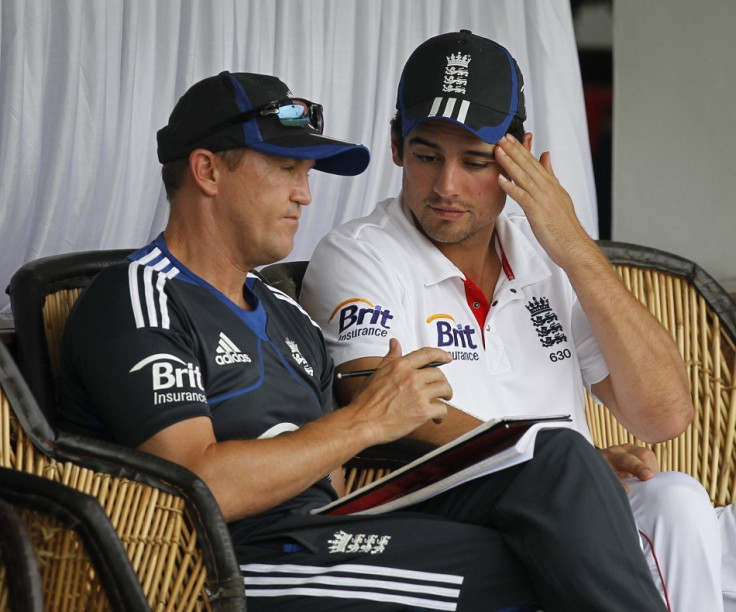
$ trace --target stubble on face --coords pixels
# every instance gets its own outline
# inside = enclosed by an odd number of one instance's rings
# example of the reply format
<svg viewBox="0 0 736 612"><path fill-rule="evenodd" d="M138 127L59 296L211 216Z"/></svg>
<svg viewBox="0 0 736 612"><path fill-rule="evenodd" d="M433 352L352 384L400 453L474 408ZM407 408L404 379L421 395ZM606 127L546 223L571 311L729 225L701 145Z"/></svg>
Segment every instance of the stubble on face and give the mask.
<svg viewBox="0 0 736 612"><path fill-rule="evenodd" d="M472 206L462 201L448 202L440 198L426 198L418 210L412 210L415 223L425 236L434 242L445 244L458 244L464 242L473 236L489 223L489 220L481 221L477 213ZM457 219L439 219L436 210L450 210L457 211Z"/></svg>

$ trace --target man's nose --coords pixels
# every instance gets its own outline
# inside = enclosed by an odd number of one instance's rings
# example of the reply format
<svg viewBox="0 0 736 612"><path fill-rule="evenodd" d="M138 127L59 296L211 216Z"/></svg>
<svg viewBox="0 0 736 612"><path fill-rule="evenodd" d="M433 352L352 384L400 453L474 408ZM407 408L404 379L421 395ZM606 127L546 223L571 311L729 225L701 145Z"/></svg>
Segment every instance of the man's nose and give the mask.
<svg viewBox="0 0 736 612"><path fill-rule="evenodd" d="M450 162L445 162L439 171L434 188L437 194L444 198L449 198L458 195L458 187L459 177L457 165Z"/></svg>

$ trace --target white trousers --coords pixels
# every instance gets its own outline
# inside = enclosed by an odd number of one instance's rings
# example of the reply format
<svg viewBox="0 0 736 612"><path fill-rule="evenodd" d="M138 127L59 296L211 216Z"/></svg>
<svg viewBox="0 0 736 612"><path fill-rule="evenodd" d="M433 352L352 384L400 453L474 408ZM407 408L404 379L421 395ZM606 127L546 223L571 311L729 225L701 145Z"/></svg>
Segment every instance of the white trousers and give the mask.
<svg viewBox="0 0 736 612"><path fill-rule="evenodd" d="M730 589L731 607L725 607L730 612L736 612L736 577L732 576L730 582L722 584L721 526L728 522L733 545L728 549L731 563L736 559L736 514L731 506L729 512L722 512L720 521L703 486L689 475L678 472L661 472L649 480L627 479L626 483L630 488L629 498L634 517L642 538L642 544L656 583L672 612L720 612L724 610L725 589Z"/></svg>
<svg viewBox="0 0 736 612"><path fill-rule="evenodd" d="M721 531L722 557L722 574L724 605L725 612L736 612L736 509L732 503L730 506L716 508L716 512L718 517Z"/></svg>

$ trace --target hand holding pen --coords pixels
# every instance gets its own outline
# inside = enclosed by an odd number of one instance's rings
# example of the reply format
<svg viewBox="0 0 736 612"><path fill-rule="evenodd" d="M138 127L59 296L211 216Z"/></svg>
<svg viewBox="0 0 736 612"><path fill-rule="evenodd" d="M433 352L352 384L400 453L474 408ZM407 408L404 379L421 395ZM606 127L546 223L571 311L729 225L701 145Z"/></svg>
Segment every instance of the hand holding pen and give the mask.
<svg viewBox="0 0 736 612"><path fill-rule="evenodd" d="M389 338L389 352L381 359L367 359L362 363L363 369L359 370L361 363L351 363L354 369L340 373L343 380L336 380L336 392L338 401L343 408L350 408L350 412L355 414L361 424L361 431L370 438L369 445L381 443L402 437L428 422L443 420L447 414L447 407L441 399L452 399L452 389L441 369L436 366L451 362L451 354L437 347L422 347L404 355L397 338ZM367 369L375 365L376 369Z"/></svg>

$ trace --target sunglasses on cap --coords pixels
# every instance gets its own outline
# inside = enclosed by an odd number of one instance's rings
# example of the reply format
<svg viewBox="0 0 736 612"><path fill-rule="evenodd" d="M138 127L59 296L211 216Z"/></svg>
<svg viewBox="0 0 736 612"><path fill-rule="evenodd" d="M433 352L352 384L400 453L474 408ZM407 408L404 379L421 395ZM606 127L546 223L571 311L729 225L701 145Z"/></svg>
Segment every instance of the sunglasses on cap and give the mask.
<svg viewBox="0 0 736 612"><path fill-rule="evenodd" d="M249 111L243 114L241 121L245 121L254 116L276 115L283 126L290 127L309 127L315 130L318 134L322 134L324 126L323 113L323 107L319 104L300 98L289 98L284 100L274 101L260 108Z"/></svg>
<svg viewBox="0 0 736 612"><path fill-rule="evenodd" d="M288 98L274 101L255 109L239 113L209 128L206 132L188 140L189 143L194 143L229 126L249 121L255 117L273 115L286 127L309 128L321 135L324 127L323 112L323 107L319 104L300 98Z"/></svg>
<svg viewBox="0 0 736 612"><path fill-rule="evenodd" d="M210 131L214 131L228 124L243 123L255 117L262 116L275 115L282 125L289 127L307 127L313 129L319 134L323 134L324 123L322 105L300 98L288 98L273 101L261 107L237 114Z"/></svg>

